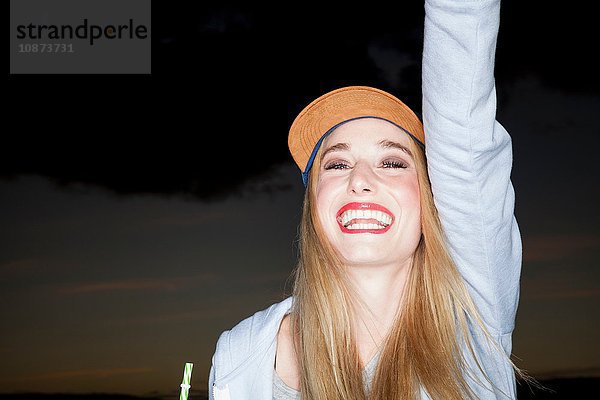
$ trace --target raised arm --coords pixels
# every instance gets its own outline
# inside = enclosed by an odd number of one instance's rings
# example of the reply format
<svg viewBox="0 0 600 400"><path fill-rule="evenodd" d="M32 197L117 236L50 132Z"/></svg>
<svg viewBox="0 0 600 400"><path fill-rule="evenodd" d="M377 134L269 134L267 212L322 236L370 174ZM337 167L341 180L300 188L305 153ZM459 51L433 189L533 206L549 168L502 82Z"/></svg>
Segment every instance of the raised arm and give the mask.
<svg viewBox="0 0 600 400"><path fill-rule="evenodd" d="M519 298L519 284L522 256L521 238L514 214L514 191L510 178L512 163L511 137L496 119L496 95L494 77L494 59L499 22L500 0L425 0L425 34L423 56L423 113L428 167L435 203L448 240L451 253L489 329L496 335L506 335L512 332Z"/></svg>

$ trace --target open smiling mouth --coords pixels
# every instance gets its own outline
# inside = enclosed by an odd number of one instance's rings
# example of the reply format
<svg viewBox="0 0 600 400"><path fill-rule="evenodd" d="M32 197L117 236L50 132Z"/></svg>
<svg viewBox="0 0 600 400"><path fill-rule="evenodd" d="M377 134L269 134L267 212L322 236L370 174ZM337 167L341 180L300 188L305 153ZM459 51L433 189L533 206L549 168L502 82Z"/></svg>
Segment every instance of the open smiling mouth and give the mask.
<svg viewBox="0 0 600 400"><path fill-rule="evenodd" d="M394 221L394 216L387 208L375 203L362 203L355 202L344 205L338 212L336 218L341 230L345 233L368 233L381 234L387 232L390 228Z"/></svg>

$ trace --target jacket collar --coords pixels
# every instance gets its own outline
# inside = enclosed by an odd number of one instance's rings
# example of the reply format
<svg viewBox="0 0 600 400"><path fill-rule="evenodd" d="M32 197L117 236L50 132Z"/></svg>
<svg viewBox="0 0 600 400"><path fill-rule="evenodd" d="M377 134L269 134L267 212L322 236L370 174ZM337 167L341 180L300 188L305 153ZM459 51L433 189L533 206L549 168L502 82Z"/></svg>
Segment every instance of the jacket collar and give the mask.
<svg viewBox="0 0 600 400"><path fill-rule="evenodd" d="M262 399L272 398L272 391L274 367L277 344L277 335L284 316L290 312L293 302L293 297L288 297L282 301L254 314L238 324L230 331L229 340L229 348L231 358L237 357L239 352L246 352L224 375L215 377L215 392L221 396L215 396L215 400L231 398L236 399Z"/></svg>

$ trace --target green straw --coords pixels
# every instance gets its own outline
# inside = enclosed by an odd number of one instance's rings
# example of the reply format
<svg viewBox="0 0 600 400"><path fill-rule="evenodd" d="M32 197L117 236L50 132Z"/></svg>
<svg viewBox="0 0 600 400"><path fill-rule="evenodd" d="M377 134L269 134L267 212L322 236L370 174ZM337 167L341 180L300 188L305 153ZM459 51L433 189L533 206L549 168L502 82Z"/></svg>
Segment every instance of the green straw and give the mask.
<svg viewBox="0 0 600 400"><path fill-rule="evenodd" d="M181 385L180 400L187 400L190 387L191 375L192 373L193 363L186 363L184 369L183 381Z"/></svg>

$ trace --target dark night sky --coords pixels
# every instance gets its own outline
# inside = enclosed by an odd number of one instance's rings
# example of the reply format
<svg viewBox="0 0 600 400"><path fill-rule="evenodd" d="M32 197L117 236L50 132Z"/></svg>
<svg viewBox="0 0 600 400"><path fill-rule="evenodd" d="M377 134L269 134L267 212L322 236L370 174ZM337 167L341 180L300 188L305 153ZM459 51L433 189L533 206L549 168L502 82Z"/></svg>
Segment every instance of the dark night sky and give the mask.
<svg viewBox="0 0 600 400"><path fill-rule="evenodd" d="M114 392L139 394L176 392L185 361L195 362L192 386L204 389L217 335L248 315L282 298L295 258L295 244L303 191L299 174L287 150L287 131L295 115L313 98L335 87L352 84L373 85L394 93L419 113L423 12L422 3L412 2L408 9L390 11L386 6L325 8L298 3L287 8L229 5L212 6L153 1L151 76L8 76L8 111L0 167L0 393L27 390L50 392ZM504 0L496 60L498 119L512 135L514 155L512 179L516 194L516 212L525 248L520 304L513 350L519 365L537 376L600 375L600 269L600 240L598 174L600 87L591 12L580 2L560 3Z"/></svg>

